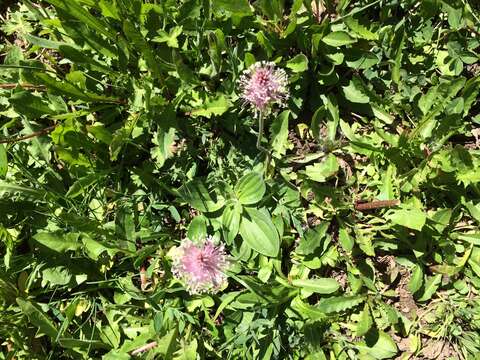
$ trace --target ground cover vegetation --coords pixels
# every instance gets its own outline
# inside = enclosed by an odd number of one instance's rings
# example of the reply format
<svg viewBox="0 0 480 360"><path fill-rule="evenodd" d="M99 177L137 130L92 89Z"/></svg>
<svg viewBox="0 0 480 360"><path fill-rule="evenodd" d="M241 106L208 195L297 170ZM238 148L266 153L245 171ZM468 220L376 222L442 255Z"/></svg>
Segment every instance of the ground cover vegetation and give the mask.
<svg viewBox="0 0 480 360"><path fill-rule="evenodd" d="M0 359L448 359L476 359L480 351L480 102L480 7L475 0L255 0L22 0L1 4L0 61L0 350Z"/></svg>

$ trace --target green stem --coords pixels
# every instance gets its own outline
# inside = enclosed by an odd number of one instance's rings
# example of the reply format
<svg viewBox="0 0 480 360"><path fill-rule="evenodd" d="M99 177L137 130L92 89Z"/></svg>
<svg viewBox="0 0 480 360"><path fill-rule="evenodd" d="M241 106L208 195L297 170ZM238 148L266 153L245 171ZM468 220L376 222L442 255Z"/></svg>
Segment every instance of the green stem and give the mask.
<svg viewBox="0 0 480 360"><path fill-rule="evenodd" d="M15 65L10 65L0 64L0 68L19 69L37 70L38 71L48 72L52 73L57 74L57 72L52 70L42 68L38 67L29 66Z"/></svg>
<svg viewBox="0 0 480 360"><path fill-rule="evenodd" d="M264 128L264 116L263 112L260 112L259 115L259 128L258 133L256 146L257 148L258 149L262 151L267 152L267 150L261 145L261 141L263 136Z"/></svg>
<svg viewBox="0 0 480 360"><path fill-rule="evenodd" d="M264 130L264 121L265 121L263 112L259 112L259 128L256 145L257 149L265 153L266 154L265 165L265 173L269 172L268 171L268 169L271 159L271 155L270 151L269 151L261 145L261 141L263 136Z"/></svg>

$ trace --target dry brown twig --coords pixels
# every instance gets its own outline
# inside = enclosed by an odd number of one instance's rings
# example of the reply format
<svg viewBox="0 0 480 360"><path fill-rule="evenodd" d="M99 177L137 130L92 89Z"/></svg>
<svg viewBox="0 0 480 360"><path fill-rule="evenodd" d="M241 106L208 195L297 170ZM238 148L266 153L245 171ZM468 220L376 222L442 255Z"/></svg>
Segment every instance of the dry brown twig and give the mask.
<svg viewBox="0 0 480 360"><path fill-rule="evenodd" d="M58 124L56 124L43 129L24 136L7 139L0 139L0 144L7 143L15 143L21 141L26 140L43 135L45 135L49 133L55 129L57 125Z"/></svg>
<svg viewBox="0 0 480 360"><path fill-rule="evenodd" d="M45 91L48 89L43 85L37 85L26 83L4 83L0 84L0 89L8 90L17 88L18 87L29 90Z"/></svg>
<svg viewBox="0 0 480 360"><path fill-rule="evenodd" d="M157 346L157 342L155 341L148 343L147 344L142 346L131 352L131 355L134 356L140 354L149 350L152 349Z"/></svg>
<svg viewBox="0 0 480 360"><path fill-rule="evenodd" d="M384 200L382 201L375 201L363 203L356 202L355 205L355 209L361 211L371 210L374 209L390 207L396 206L400 204L400 200Z"/></svg>

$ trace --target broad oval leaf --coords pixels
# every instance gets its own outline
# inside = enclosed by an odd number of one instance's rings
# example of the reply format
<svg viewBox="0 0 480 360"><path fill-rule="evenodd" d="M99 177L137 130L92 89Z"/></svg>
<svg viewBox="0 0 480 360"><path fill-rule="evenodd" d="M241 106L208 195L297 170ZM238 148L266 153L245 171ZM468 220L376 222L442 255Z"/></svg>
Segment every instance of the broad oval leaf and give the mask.
<svg viewBox="0 0 480 360"><path fill-rule="evenodd" d="M78 241L76 236L63 237L58 234L54 233L41 232L33 236L33 237L37 242L54 251L62 253L68 251L75 251L81 247L81 243Z"/></svg>
<svg viewBox="0 0 480 360"><path fill-rule="evenodd" d="M331 278L317 278L313 279L298 279L292 280L292 285L315 293L322 294L328 294L333 293L339 289L340 285L335 279Z"/></svg>
<svg viewBox="0 0 480 360"><path fill-rule="evenodd" d="M251 209L246 209L246 215L242 219L240 227L240 234L245 242L254 250L264 255L273 257L277 256L280 248L280 239L277 231L270 217L263 212L253 208Z"/></svg>
<svg viewBox="0 0 480 360"><path fill-rule="evenodd" d="M225 209L222 216L222 223L224 231L224 236L227 242L227 243L231 243L238 233L240 225L242 209L242 206L238 203L227 205Z"/></svg>
<svg viewBox="0 0 480 360"><path fill-rule="evenodd" d="M205 185L199 180L194 180L185 184L178 189L180 196L194 208L203 212L213 212L218 210L223 207L224 203L224 199L217 199L214 193L209 192Z"/></svg>
<svg viewBox="0 0 480 360"><path fill-rule="evenodd" d="M351 37L347 32L341 31L336 31L330 33L324 37L323 36L322 41L328 45L335 47L347 45L351 44L356 42L357 40Z"/></svg>
<svg viewBox="0 0 480 360"><path fill-rule="evenodd" d="M266 189L265 183L261 175L252 171L251 173L244 175L235 186L235 193L240 203L244 205L251 205L259 202L263 197L265 193Z"/></svg>

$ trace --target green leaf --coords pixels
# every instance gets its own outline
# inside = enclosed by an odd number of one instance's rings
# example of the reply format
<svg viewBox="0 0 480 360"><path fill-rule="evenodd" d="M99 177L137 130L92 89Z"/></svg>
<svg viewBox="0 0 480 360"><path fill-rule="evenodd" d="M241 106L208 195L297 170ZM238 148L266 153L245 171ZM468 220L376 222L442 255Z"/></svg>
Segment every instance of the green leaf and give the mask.
<svg viewBox="0 0 480 360"><path fill-rule="evenodd" d="M61 9L71 16L77 18L81 23L85 24L93 30L100 33L108 38L115 39L117 34L109 27L107 23L101 21L99 17L96 17L91 14L75 1L73 0L48 0L48 2L56 7Z"/></svg>
<svg viewBox="0 0 480 360"><path fill-rule="evenodd" d="M192 240L193 241L198 241L202 239L205 239L207 235L207 227L206 218L202 215L193 218L188 227L187 234L188 239Z"/></svg>
<svg viewBox="0 0 480 360"><path fill-rule="evenodd" d="M178 48L179 46L177 38L180 36L183 31L183 27L181 26L175 26L170 29L169 33L166 32L162 30L158 30L158 32L159 36L154 37L151 41L162 43L162 42L166 42L167 46L174 48Z"/></svg>
<svg viewBox="0 0 480 360"><path fill-rule="evenodd" d="M288 144L288 127L290 114L290 110L286 110L281 113L277 116L275 116L270 129L271 133L271 147L276 154L280 156L285 155L287 150Z"/></svg>
<svg viewBox="0 0 480 360"><path fill-rule="evenodd" d="M37 327L38 327L39 333L49 336L54 341L57 337L58 333L56 328L54 324L50 318L41 310L37 304L23 299L21 298L17 298L16 301L22 311L28 318L31 323Z"/></svg>
<svg viewBox="0 0 480 360"><path fill-rule="evenodd" d="M480 204L475 204L471 201L467 202L465 202L464 205L468 210L473 218L480 224Z"/></svg>
<svg viewBox="0 0 480 360"><path fill-rule="evenodd" d="M365 335L370 329L372 327L373 323L368 304L365 304L364 308L360 314L358 321L355 328L355 335L358 337Z"/></svg>
<svg viewBox="0 0 480 360"><path fill-rule="evenodd" d="M33 120L47 115L51 115L55 113L55 111L49 107L49 105L45 100L26 91L22 91L14 94L9 98L9 102L10 102L17 113L24 115Z"/></svg>
<svg viewBox="0 0 480 360"><path fill-rule="evenodd" d="M324 182L330 177L334 175L338 172L339 168L337 158L333 155L329 153L322 161L306 167L305 172L309 179L319 182Z"/></svg>
<svg viewBox="0 0 480 360"><path fill-rule="evenodd" d="M162 167L167 159L172 157L173 153L172 149L175 142L176 136L176 130L173 126L167 129L160 127L154 138L153 142L156 146L151 149L152 158L156 160L156 163L160 169Z"/></svg>
<svg viewBox="0 0 480 360"><path fill-rule="evenodd" d="M281 19L284 11L284 1L280 0L256 0L254 3L255 8L259 8L265 16L272 20L276 20Z"/></svg>
<svg viewBox="0 0 480 360"><path fill-rule="evenodd" d="M210 99L206 102L205 102L201 108L195 109L191 111L190 115L193 117L204 116L202 117L210 118L215 115L215 116L219 116L225 113L229 109L231 105L227 98L223 94L215 99Z"/></svg>
<svg viewBox="0 0 480 360"><path fill-rule="evenodd" d="M459 91L463 89L465 84L465 78L460 76L450 81L445 81L440 83L437 88L431 89L424 96L426 99L421 98L419 102L419 106L425 114L416 128L410 133L409 138L412 139L420 135L424 138L430 137L433 129L437 121L436 117L450 104L452 99L457 95Z"/></svg>
<svg viewBox="0 0 480 360"><path fill-rule="evenodd" d="M51 158L50 147L50 143L49 139L44 136L36 136L31 139L31 149L34 151L31 151L32 155L41 157L46 163L49 163ZM32 124L28 118L23 118L22 123L26 131L30 134L38 130L38 126L33 127Z"/></svg>
<svg viewBox="0 0 480 360"><path fill-rule="evenodd" d="M422 210L418 209L401 209L393 211L388 217L393 223L412 229L416 230L421 231L426 221L427 216Z"/></svg>
<svg viewBox="0 0 480 360"><path fill-rule="evenodd" d="M377 55L370 52L356 49L350 49L352 50L346 53L347 57L345 60L347 66L356 69L361 69L365 70L379 63L380 61Z"/></svg>
<svg viewBox="0 0 480 360"><path fill-rule="evenodd" d="M48 284L61 286L66 285L71 281L72 275L68 268L61 266L52 267L46 268L42 270L42 287Z"/></svg>
<svg viewBox="0 0 480 360"><path fill-rule="evenodd" d="M104 125L100 124L96 124L94 125L87 125L86 128L89 133L96 139L100 141L109 146L113 140L113 136L110 130L106 129Z"/></svg>
<svg viewBox="0 0 480 360"><path fill-rule="evenodd" d="M392 124L395 119L391 114L378 105L374 103L371 103L370 106L375 117L380 120L386 124Z"/></svg>
<svg viewBox="0 0 480 360"><path fill-rule="evenodd" d="M35 73L34 78L37 83L44 85L55 94L63 96L68 96L74 99L83 100L85 101L117 103L120 101L117 99L95 94L89 93L78 87L66 81L59 81L48 75L44 73Z"/></svg>
<svg viewBox="0 0 480 360"><path fill-rule="evenodd" d="M91 53L79 50L74 47L67 45L60 45L59 50L64 56L64 57L69 59L73 62L77 64L81 64L85 66L89 69L95 70L96 71L100 71L104 73L111 73L112 71L108 66L97 61L93 58Z"/></svg>
<svg viewBox="0 0 480 360"><path fill-rule="evenodd" d="M350 309L360 304L366 300L363 296L355 295L353 296L345 296L333 297L320 300L316 307L317 308L327 314L338 312L342 312L348 309Z"/></svg>
<svg viewBox="0 0 480 360"><path fill-rule="evenodd" d="M365 25L360 23L359 19L358 19L353 16L349 16L344 19L345 24L354 32L357 37L368 40L378 40L378 33L374 32L373 32Z"/></svg>
<svg viewBox="0 0 480 360"><path fill-rule="evenodd" d="M303 318L315 321L317 320L321 321L326 319L327 315L323 312L316 308L316 307L303 302L299 296L296 296L291 302L291 308L301 315Z"/></svg>
<svg viewBox="0 0 480 360"><path fill-rule="evenodd" d="M176 342L178 335L178 329L176 326L175 328L167 333L157 341L157 348L160 354L164 355L164 359L171 359L172 357L173 352L175 348ZM130 356L129 359L131 359Z"/></svg>
<svg viewBox="0 0 480 360"><path fill-rule="evenodd" d="M250 205L258 203L263 197L265 193L266 189L265 183L262 176L258 173L252 172L243 176L238 182L235 187L235 193L237 198L242 205Z"/></svg>
<svg viewBox="0 0 480 360"><path fill-rule="evenodd" d="M396 355L398 351L397 347L395 343L390 336L382 331L372 331L372 330L367 333L366 338L365 336L366 341L358 344L357 346L362 352L366 353L372 357L376 359L386 359L391 358Z"/></svg>
<svg viewBox="0 0 480 360"><path fill-rule="evenodd" d="M342 89L344 95L346 99L354 103L358 103L365 104L370 102L370 98L365 90L364 86L361 81L358 77L353 77L350 81L348 86L343 86Z"/></svg>
<svg viewBox="0 0 480 360"><path fill-rule="evenodd" d="M107 350L112 348L112 346L102 341L96 340L83 339L67 338L59 338L58 341L61 346L68 349L107 349ZM122 356L115 359L122 360ZM132 359L129 357L125 359Z"/></svg>
<svg viewBox="0 0 480 360"><path fill-rule="evenodd" d="M176 351L174 355L173 360L196 360L197 358L197 348L198 344L196 339L192 339L187 345L183 341L180 349Z"/></svg>
<svg viewBox="0 0 480 360"><path fill-rule="evenodd" d="M218 12L219 11L226 11L231 13L237 16L247 16L252 14L252 10L249 4L248 0L238 0L234 1L228 0L213 0L213 9Z"/></svg>
<svg viewBox="0 0 480 360"><path fill-rule="evenodd" d="M82 242L84 246L86 253L90 259L97 261L102 253L107 252L110 257L113 257L117 253L121 251L121 249L117 249L103 244L93 239L86 234L82 236Z"/></svg>
<svg viewBox="0 0 480 360"><path fill-rule="evenodd" d="M335 31L337 32L332 32L328 34L324 37L322 39L323 42L330 46L336 47L341 46L352 44L356 42L357 40L351 37L347 32L341 31Z"/></svg>
<svg viewBox="0 0 480 360"><path fill-rule="evenodd" d="M416 265L414 270L411 276L411 278L408 284L408 290L413 294L415 293L422 287L423 283L423 271L421 266L417 265Z"/></svg>
<svg viewBox="0 0 480 360"><path fill-rule="evenodd" d="M99 0L101 1L97 4L101 10L103 16L113 18L117 20L121 20L121 18L117 4L115 2L111 2L108 0Z"/></svg>
<svg viewBox="0 0 480 360"><path fill-rule="evenodd" d="M350 235L348 233L347 229L343 226L341 226L339 230L339 237L338 239L340 244L343 248L344 250L349 252L353 250L354 245L354 241Z"/></svg>
<svg viewBox="0 0 480 360"><path fill-rule="evenodd" d="M72 44L69 44L64 42L54 41L42 38L29 34L24 34L26 40L32 44L41 47L41 48L52 49L58 50L62 45L68 45L72 46Z"/></svg>
<svg viewBox="0 0 480 360"><path fill-rule="evenodd" d="M383 174L382 179L382 184L379 195L377 197L378 200L393 200L394 198L393 183L393 175L395 168L393 164L389 164L387 171Z"/></svg>
<svg viewBox="0 0 480 360"><path fill-rule="evenodd" d="M272 257L277 256L280 248L280 238L270 216L263 212L252 208L245 208L246 213L241 220L240 229L240 234L245 242L254 250L264 255Z"/></svg>
<svg viewBox="0 0 480 360"><path fill-rule="evenodd" d="M470 78L465 84L464 88L462 90L462 96L464 100L464 106L463 115L465 116L469 113L472 106L477 101L480 90L480 77Z"/></svg>
<svg viewBox="0 0 480 360"><path fill-rule="evenodd" d="M62 253L68 251L73 251L77 250L81 247L81 243L78 241L78 237L74 236L62 236L56 233L40 232L33 236L33 239L44 246L56 252Z"/></svg>
<svg viewBox="0 0 480 360"><path fill-rule="evenodd" d="M292 70L293 72L298 73L308 70L308 58L303 54L298 54L287 62L286 67Z"/></svg>
<svg viewBox="0 0 480 360"><path fill-rule="evenodd" d="M3 144L0 144L0 177L4 178L7 174L8 170L8 162L7 153L5 148Z"/></svg>
<svg viewBox="0 0 480 360"><path fill-rule="evenodd" d="M428 301L434 295L440 284L442 276L441 274L437 274L437 275L429 277L425 283L424 290L422 296L417 300L420 302Z"/></svg>
<svg viewBox="0 0 480 360"><path fill-rule="evenodd" d="M451 236L452 239L459 239L468 242L469 244L473 244L480 247L480 233L462 234L453 233Z"/></svg>
<svg viewBox="0 0 480 360"><path fill-rule="evenodd" d="M226 206L222 216L222 223L224 231L224 235L228 243L231 243L237 235L239 231L242 212L242 207L239 203L229 204L231 205Z"/></svg>
<svg viewBox="0 0 480 360"><path fill-rule="evenodd" d="M129 140L133 132L140 117L139 114L134 113L129 115L129 116L122 127L116 130L109 145L110 159L115 162L118 158L125 145Z"/></svg>
<svg viewBox="0 0 480 360"><path fill-rule="evenodd" d="M316 278L314 279L295 279L291 281L292 285L315 293L322 294L328 294L336 292L340 286L336 280L332 278Z"/></svg>
<svg viewBox="0 0 480 360"><path fill-rule="evenodd" d="M189 182L184 185L178 189L179 195L188 203L193 207L203 212L213 212L218 210L224 206L224 198L217 198L216 194L209 192L201 180L196 179Z"/></svg>
<svg viewBox="0 0 480 360"><path fill-rule="evenodd" d="M88 188L94 184L100 179L103 177L99 174L94 173L96 174L91 174L81 178L75 181L69 189L66 195L66 197L73 198L77 197L83 194L87 189Z"/></svg>
<svg viewBox="0 0 480 360"><path fill-rule="evenodd" d="M136 47L138 51L143 57L148 68L152 73L156 75L160 74L160 62L156 58L154 52L143 36L139 29L129 20L125 19L123 22L123 30L128 40Z"/></svg>
<svg viewBox="0 0 480 360"><path fill-rule="evenodd" d="M295 250L296 253L302 255L308 255L314 253L315 250L320 247L322 241L325 237L330 223L328 222L324 222L312 229L308 229L300 239L299 243Z"/></svg>
<svg viewBox="0 0 480 360"><path fill-rule="evenodd" d="M30 198L43 199L47 194L43 191L24 186L20 186L15 184L12 184L6 181L0 181L0 198L4 198L7 194L11 196L14 195L19 195L23 197Z"/></svg>
<svg viewBox="0 0 480 360"><path fill-rule="evenodd" d="M401 29L397 30L396 36L393 41L393 51L395 52L395 56L392 69L392 79L397 85L400 84L400 74L401 64L403 56L403 49L405 45L405 38L406 38L403 25L402 24Z"/></svg>

